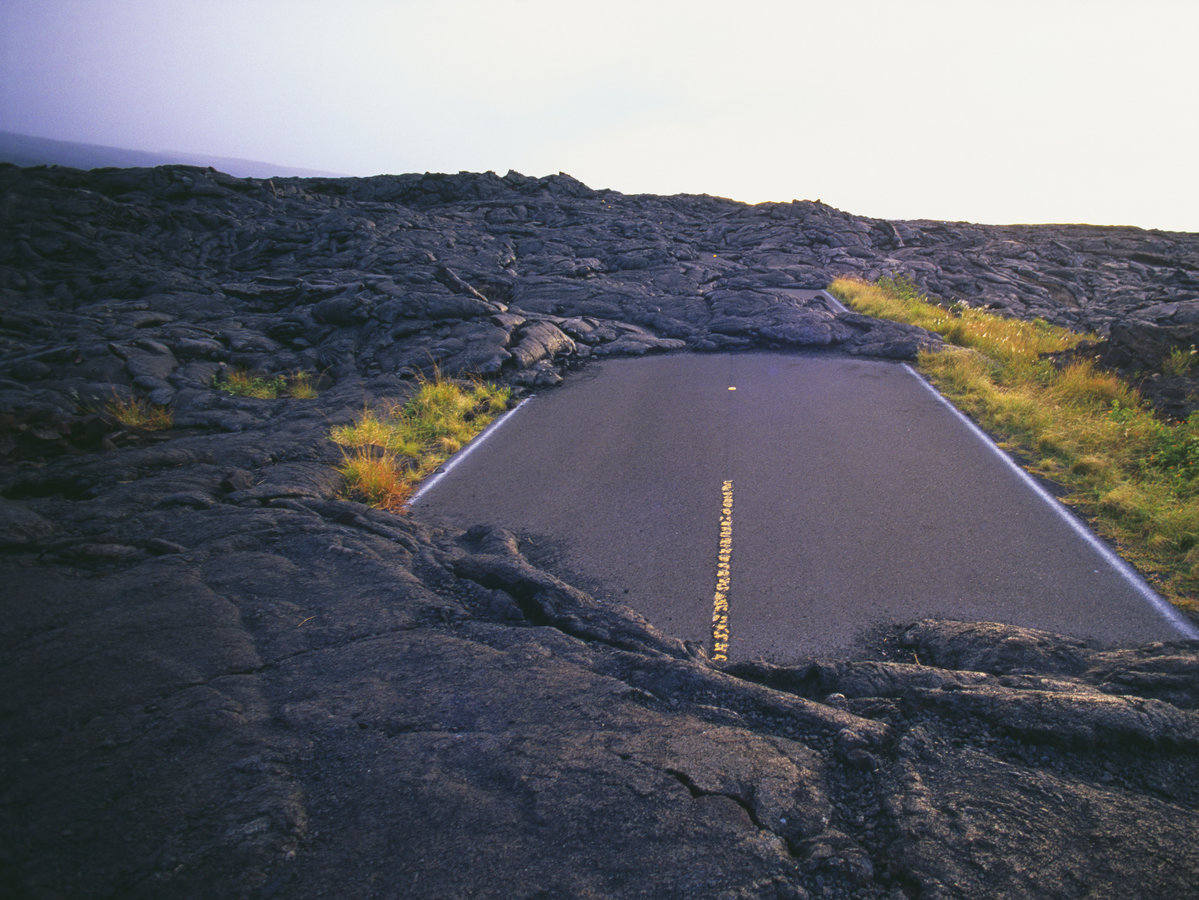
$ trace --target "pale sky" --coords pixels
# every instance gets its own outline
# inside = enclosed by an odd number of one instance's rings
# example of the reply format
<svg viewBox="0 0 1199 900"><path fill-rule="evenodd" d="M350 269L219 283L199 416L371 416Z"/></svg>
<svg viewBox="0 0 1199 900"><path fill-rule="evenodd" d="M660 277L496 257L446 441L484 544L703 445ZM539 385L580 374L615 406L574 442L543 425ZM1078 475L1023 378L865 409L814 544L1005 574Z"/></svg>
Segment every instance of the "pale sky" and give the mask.
<svg viewBox="0 0 1199 900"><path fill-rule="evenodd" d="M203 153L355 175L408 172L509 171L538 176L565 171L591 186L631 193L707 193L750 202L816 199L859 215L987 222L1085 222L1199 231L1199 3L1194 0L821 0L598 0L0 0L0 131L146 150Z"/></svg>

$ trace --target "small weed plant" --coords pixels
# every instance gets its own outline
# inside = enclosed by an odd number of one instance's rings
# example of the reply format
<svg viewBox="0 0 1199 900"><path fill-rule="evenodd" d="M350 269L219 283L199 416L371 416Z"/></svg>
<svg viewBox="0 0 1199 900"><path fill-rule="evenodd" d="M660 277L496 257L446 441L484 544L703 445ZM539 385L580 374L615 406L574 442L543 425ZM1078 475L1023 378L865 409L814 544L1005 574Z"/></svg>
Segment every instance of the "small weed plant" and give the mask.
<svg viewBox="0 0 1199 900"><path fill-rule="evenodd" d="M112 421L126 428L141 431L157 431L170 429L173 424L173 415L169 408L155 405L140 397L121 398L115 395L104 406L104 414Z"/></svg>
<svg viewBox="0 0 1199 900"><path fill-rule="evenodd" d="M286 386L286 379L282 376L268 377L255 374L246 370L239 369L218 375L214 380L214 387L232 395L260 399L275 399Z"/></svg>
<svg viewBox="0 0 1199 900"><path fill-rule="evenodd" d="M395 510L401 508L421 481L434 471L506 409L511 397L510 390L477 380L462 382L444 379L438 372L432 379L422 380L415 394L404 403L379 412L368 409L352 424L333 428L330 436L342 449L343 460L340 469L348 496L376 507Z"/></svg>
<svg viewBox="0 0 1199 900"><path fill-rule="evenodd" d="M1158 589L1180 608L1199 613L1199 412L1180 424L1167 422L1155 415L1133 387L1084 358L1063 363L1054 357L1096 336L1076 333L1038 320L1027 322L960 305L950 308L933 303L904 278L886 278L872 284L850 279L836 279L829 290L854 310L878 317L916 324L943 336L950 348L920 354L917 367L948 398L994 436L1033 472L1065 488L1064 500L1088 517L1098 532L1118 546L1122 554L1153 579Z"/></svg>
<svg viewBox="0 0 1199 900"><path fill-rule="evenodd" d="M1183 376L1193 369L1199 356L1199 352L1193 345L1186 349L1178 348L1173 349L1162 362L1162 373L1171 376Z"/></svg>
<svg viewBox="0 0 1199 900"><path fill-rule="evenodd" d="M284 394L297 399L311 399L317 396L315 380L311 373L299 372L289 376L280 375L272 376L261 375L242 369L239 369L217 375L213 382L213 386L232 395L260 399L275 399Z"/></svg>
<svg viewBox="0 0 1199 900"><path fill-rule="evenodd" d="M316 380L312 373L300 371L294 374L287 381L287 392L293 399L315 399L318 395Z"/></svg>

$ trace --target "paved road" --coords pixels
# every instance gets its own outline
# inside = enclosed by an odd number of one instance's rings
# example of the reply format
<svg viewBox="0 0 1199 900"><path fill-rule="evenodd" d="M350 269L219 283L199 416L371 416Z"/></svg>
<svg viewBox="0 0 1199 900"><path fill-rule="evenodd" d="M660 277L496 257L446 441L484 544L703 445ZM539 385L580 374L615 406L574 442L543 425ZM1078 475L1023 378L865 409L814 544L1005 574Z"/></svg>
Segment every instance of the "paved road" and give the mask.
<svg viewBox="0 0 1199 900"><path fill-rule="evenodd" d="M723 649L723 606L727 603L728 657L784 660L845 647L866 626L933 615L1000 621L1116 641L1143 641L1189 636L1143 584L1122 574L1096 543L1089 543L911 370L898 364L830 356L754 353L664 356L604 362L523 406L413 503L413 515L463 526L487 521L533 537L533 557L601 596L626 602L667 632Z"/></svg>

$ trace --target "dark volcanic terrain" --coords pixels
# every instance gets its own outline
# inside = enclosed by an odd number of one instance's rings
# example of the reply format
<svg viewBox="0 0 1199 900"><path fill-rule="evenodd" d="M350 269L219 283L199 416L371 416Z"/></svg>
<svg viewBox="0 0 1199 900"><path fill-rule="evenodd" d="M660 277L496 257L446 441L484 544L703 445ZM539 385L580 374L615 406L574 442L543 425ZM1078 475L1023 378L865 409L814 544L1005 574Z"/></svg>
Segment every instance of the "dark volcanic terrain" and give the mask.
<svg viewBox="0 0 1199 900"><path fill-rule="evenodd" d="M440 531L342 499L329 427L410 393L419 373L479 373L527 390L549 388L591 358L693 349L794 348L903 359L938 342L929 334L830 309L806 292L840 275L906 275L935 296L1097 331L1096 356L1138 377L1163 411L1186 415L1194 384L1155 373L1171 349L1189 349L1199 330L1199 235L1081 226L988 226L862 219L813 202L751 206L708 197L628 196L590 189L568 177L469 175L260 181L186 167L81 171L0 166L0 673L0 895L19 897L982 897L1193 896L1199 872L1199 642L1112 648L1006 626L953 622L883 623L852 658L727 665L562 581L506 530ZM240 367L267 376L312 372L320 390L314 399L232 397L212 381ZM172 409L174 427L154 433L120 426L103 410L107 401L135 396Z"/></svg>

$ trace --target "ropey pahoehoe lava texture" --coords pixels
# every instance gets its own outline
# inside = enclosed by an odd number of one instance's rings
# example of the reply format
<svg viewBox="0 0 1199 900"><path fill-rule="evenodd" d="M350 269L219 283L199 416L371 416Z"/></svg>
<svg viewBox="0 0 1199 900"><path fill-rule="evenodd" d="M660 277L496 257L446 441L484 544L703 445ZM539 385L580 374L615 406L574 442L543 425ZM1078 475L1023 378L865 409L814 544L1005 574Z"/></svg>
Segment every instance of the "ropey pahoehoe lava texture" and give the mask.
<svg viewBox="0 0 1199 900"><path fill-rule="evenodd" d="M933 294L1098 331L1114 365L1152 370L1154 354L1193 343L1199 317L1199 236L1084 226L990 226L868 220L810 202L751 206L709 197L630 196L590 189L566 176L412 175L357 179L238 179L196 168L76 170L0 168L0 671L7 689L0 704L0 892L8 896L413 896L966 897L1189 896L1199 873L1199 644L1110 647L990 623L919 622L879 629L853 658L722 664L534 565L518 536L498 529L445 532L341 498L329 430L371 406L408 397L418 372L478 373L524 390L551 386L588 358L653 352L795 346L904 359L937 340L924 332L833 310L806 292L840 275L905 275ZM317 396L242 397L213 383L242 369L269 379L311 372ZM150 431L116 423L104 404L135 397L171 410L171 427Z"/></svg>

